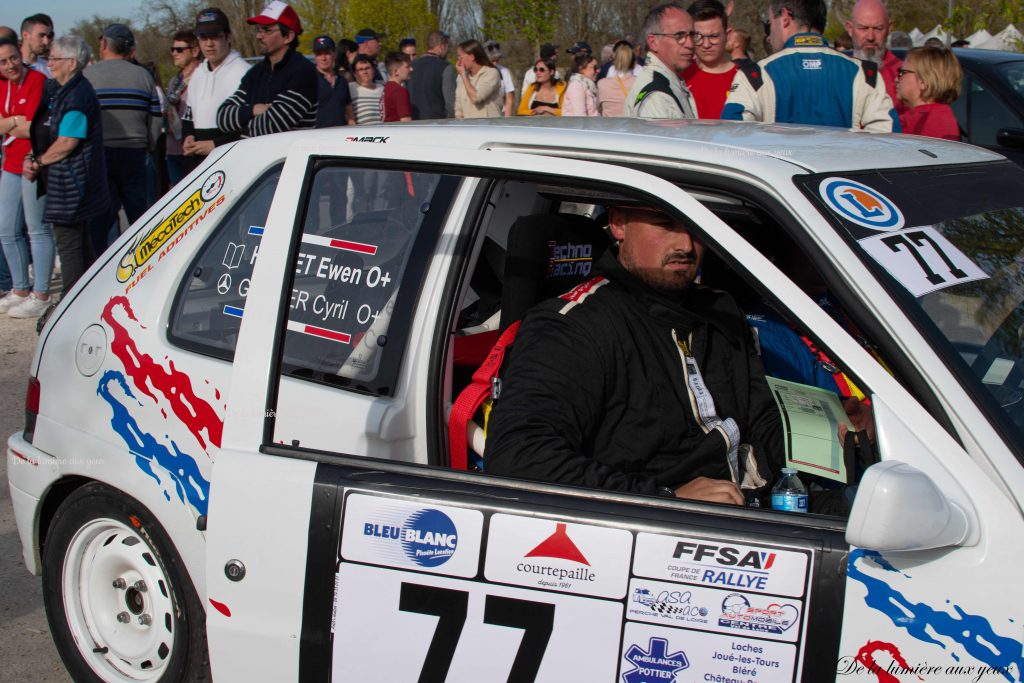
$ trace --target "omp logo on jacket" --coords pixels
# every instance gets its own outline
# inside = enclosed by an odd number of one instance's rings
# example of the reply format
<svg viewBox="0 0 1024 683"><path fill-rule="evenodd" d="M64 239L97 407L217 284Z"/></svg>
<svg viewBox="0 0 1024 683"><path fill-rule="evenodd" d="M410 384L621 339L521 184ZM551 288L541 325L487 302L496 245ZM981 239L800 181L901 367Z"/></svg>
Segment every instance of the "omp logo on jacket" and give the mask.
<svg viewBox="0 0 1024 683"><path fill-rule="evenodd" d="M861 214L865 218L870 218L882 216L885 212L885 207L878 199L867 192L856 188L849 188L841 193L841 196L849 201Z"/></svg>
<svg viewBox="0 0 1024 683"><path fill-rule="evenodd" d="M564 315L575 306L582 303L602 286L606 285L609 281L605 278L599 276L578 285L558 298L569 302L558 311Z"/></svg>

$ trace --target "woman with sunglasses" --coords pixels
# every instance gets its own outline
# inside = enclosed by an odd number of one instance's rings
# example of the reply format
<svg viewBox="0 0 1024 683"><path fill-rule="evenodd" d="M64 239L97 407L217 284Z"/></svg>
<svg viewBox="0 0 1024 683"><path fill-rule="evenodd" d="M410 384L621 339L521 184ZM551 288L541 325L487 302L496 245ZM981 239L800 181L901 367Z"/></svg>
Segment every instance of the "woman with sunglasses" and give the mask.
<svg viewBox="0 0 1024 683"><path fill-rule="evenodd" d="M553 116L560 116L562 111L562 105L567 85L557 77L554 60L539 60L534 64L535 81L527 87L517 110L517 115L528 116L548 115Z"/></svg>

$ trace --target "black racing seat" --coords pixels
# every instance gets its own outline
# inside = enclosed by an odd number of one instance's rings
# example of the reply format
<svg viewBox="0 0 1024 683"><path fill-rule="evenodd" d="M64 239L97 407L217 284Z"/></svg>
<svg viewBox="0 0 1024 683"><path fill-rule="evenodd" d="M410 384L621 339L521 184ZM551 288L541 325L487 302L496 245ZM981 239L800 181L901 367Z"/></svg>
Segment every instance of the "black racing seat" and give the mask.
<svg viewBox="0 0 1024 683"><path fill-rule="evenodd" d="M449 420L450 464L455 469L468 469L467 442L473 446L472 450L482 457L482 430L472 422L473 415L491 392L499 371L504 349L511 341L516 331L507 329L522 319L530 308L541 301L561 295L592 276L594 264L610 245L610 238L598 221L581 214L545 214L523 215L510 226L503 269L500 320L498 329L487 333L456 339L456 362L477 368L470 383L460 393L453 405ZM482 460L475 463L482 468Z"/></svg>

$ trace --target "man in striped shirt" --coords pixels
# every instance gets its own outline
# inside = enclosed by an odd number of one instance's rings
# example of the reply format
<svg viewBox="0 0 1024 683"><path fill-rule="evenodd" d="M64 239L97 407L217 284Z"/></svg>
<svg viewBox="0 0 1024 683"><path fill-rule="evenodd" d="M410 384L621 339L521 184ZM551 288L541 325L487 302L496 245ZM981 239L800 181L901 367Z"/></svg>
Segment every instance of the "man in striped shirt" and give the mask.
<svg viewBox="0 0 1024 683"><path fill-rule="evenodd" d="M242 79L238 90L221 105L217 113L217 126L226 133L240 132L243 137L252 137L298 129L315 127L318 97L317 73L314 64L296 50L299 35L302 31L300 20L294 9L280 0L274 0L260 14L247 20L254 28L258 49L266 58L251 68Z"/></svg>
<svg viewBox="0 0 1024 683"><path fill-rule="evenodd" d="M102 254L117 232L117 212L123 207L129 223L135 222L148 208L146 186L146 154L155 149L162 128L162 110L153 77L148 70L132 62L136 47L134 35L127 25L115 23L106 27L100 39L100 60L85 69L84 74L95 90L101 111L104 150L111 201L109 211L96 217L90 227L95 254Z"/></svg>

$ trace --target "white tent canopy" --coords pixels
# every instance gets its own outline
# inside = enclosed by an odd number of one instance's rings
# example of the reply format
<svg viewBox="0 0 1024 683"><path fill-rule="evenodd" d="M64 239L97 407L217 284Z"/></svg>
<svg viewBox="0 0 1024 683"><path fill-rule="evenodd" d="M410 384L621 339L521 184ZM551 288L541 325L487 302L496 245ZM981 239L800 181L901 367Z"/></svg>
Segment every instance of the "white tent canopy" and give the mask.
<svg viewBox="0 0 1024 683"><path fill-rule="evenodd" d="M966 38L970 47L977 47L992 38L992 35L986 29L982 29L977 31Z"/></svg>
<svg viewBox="0 0 1024 683"><path fill-rule="evenodd" d="M924 34L916 27L911 31L909 33L909 37L911 38L913 45L917 46L923 43L924 38Z"/></svg>

